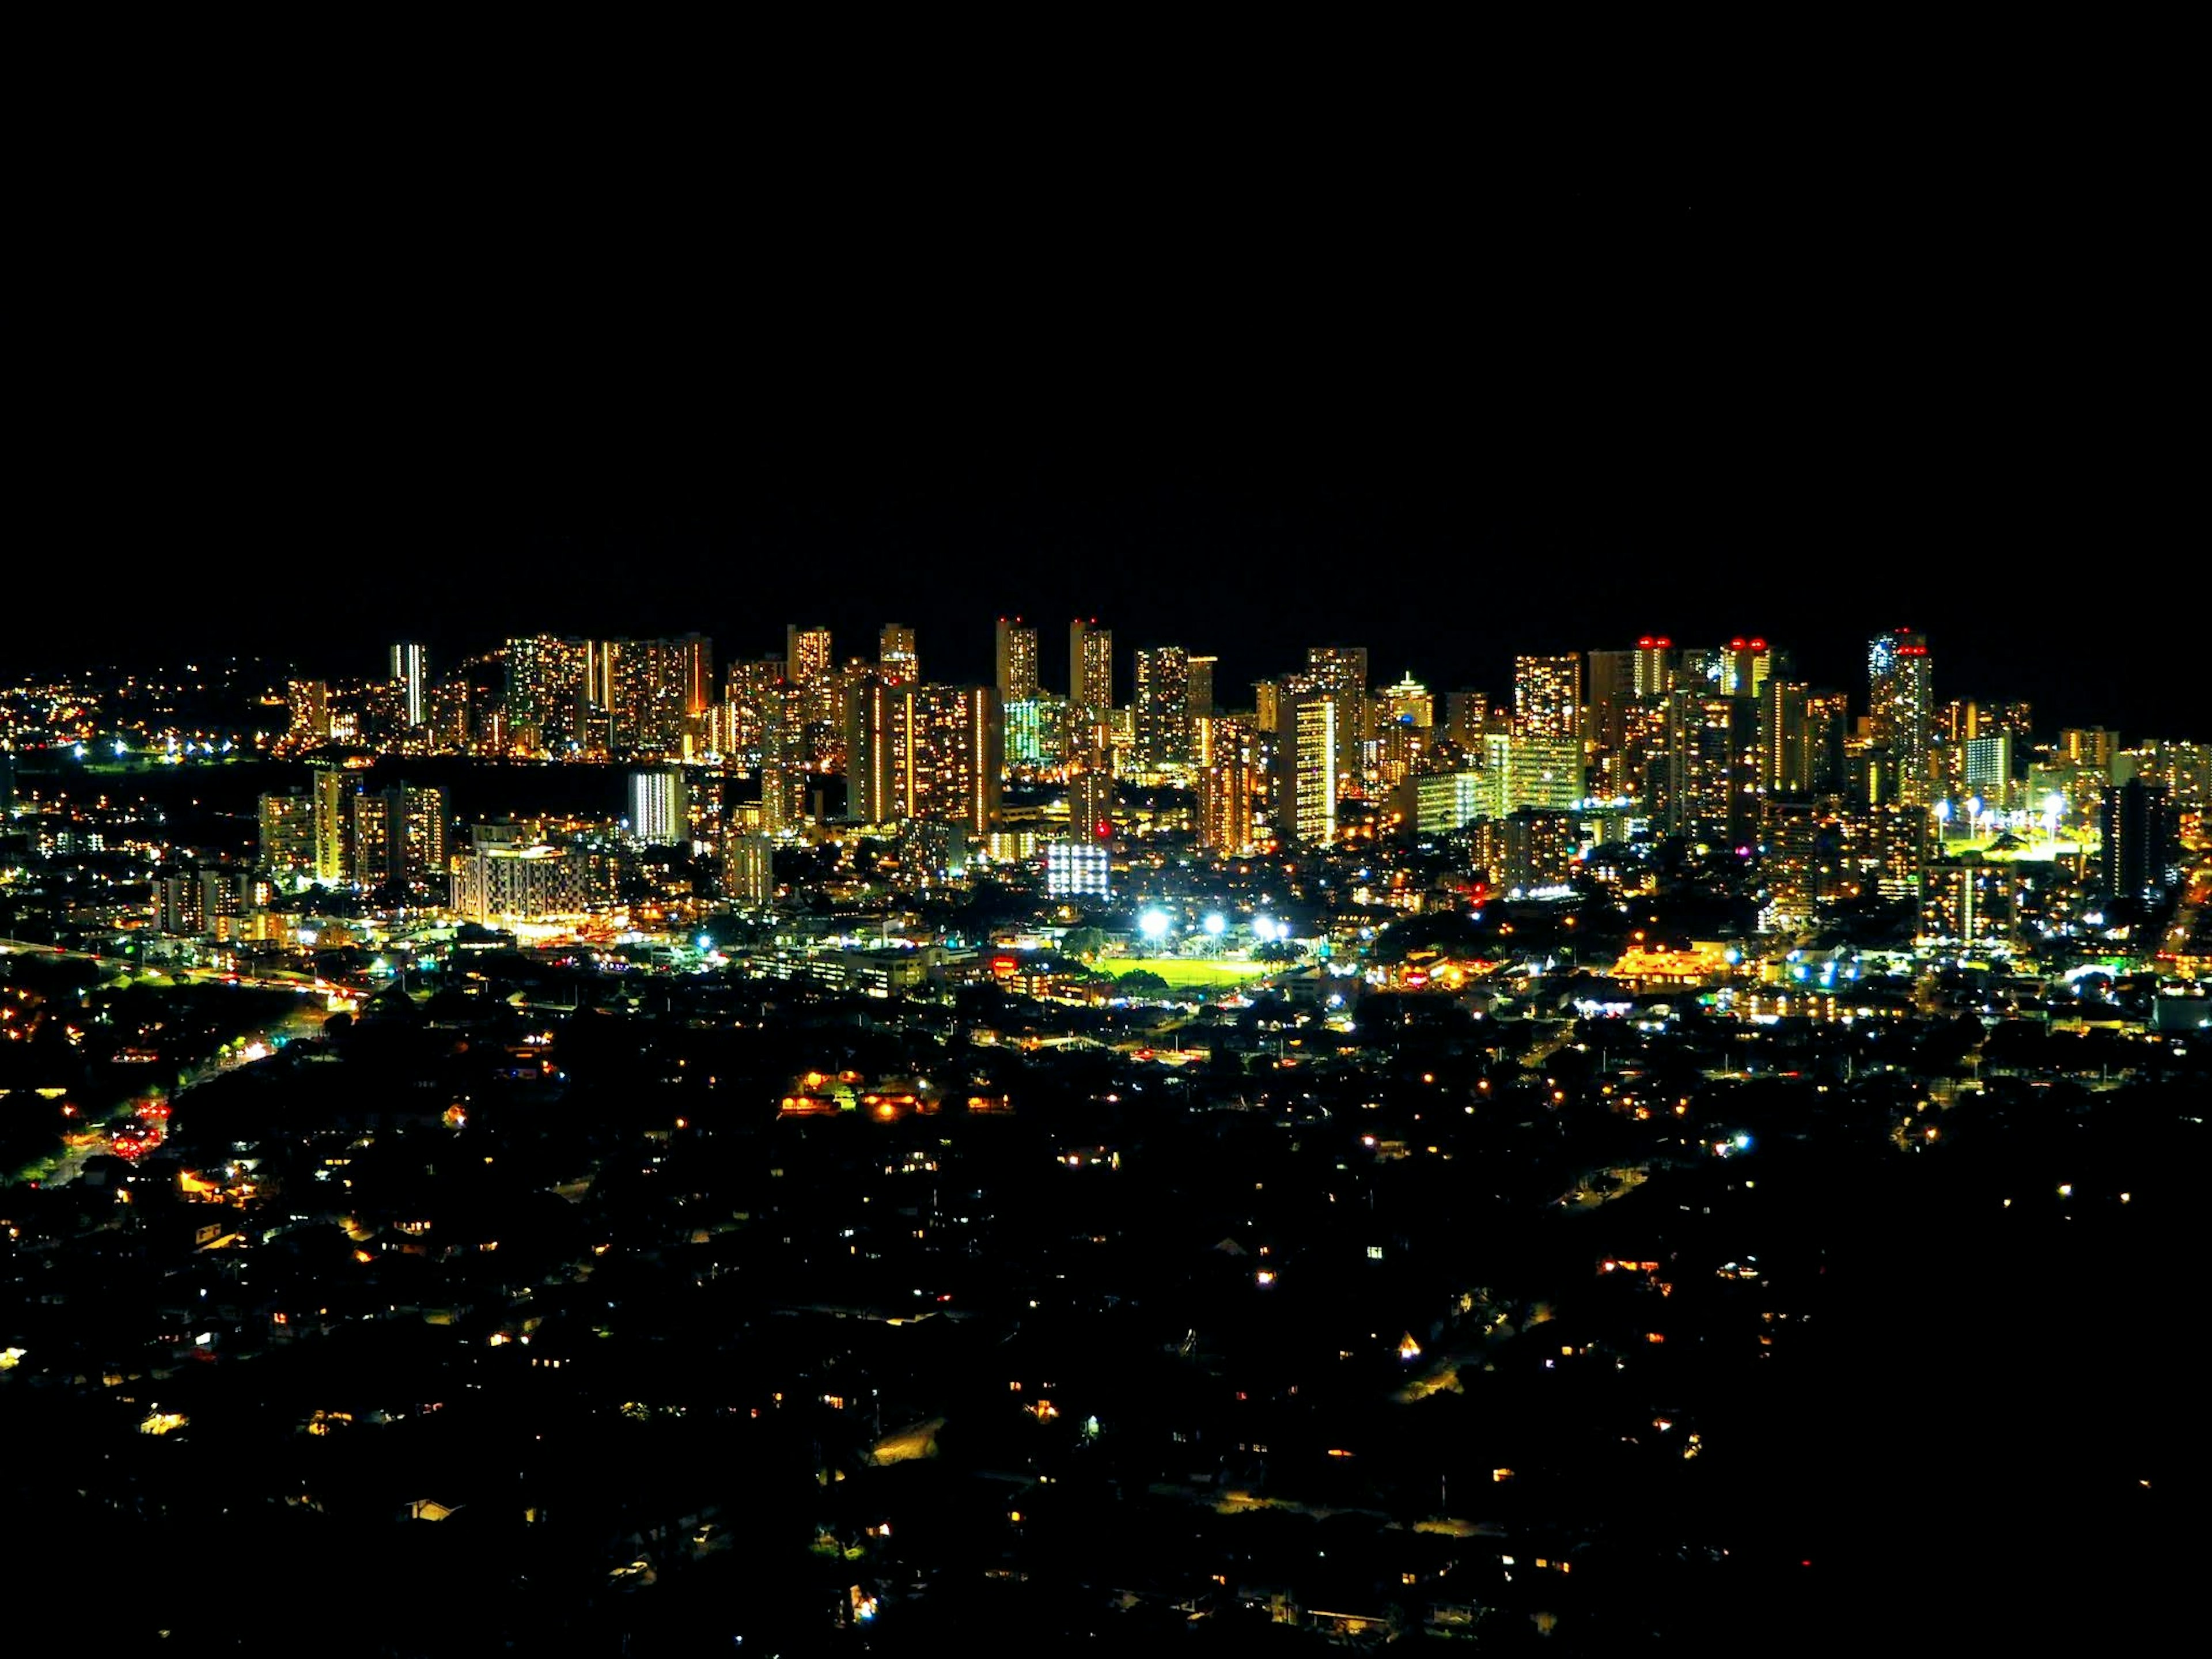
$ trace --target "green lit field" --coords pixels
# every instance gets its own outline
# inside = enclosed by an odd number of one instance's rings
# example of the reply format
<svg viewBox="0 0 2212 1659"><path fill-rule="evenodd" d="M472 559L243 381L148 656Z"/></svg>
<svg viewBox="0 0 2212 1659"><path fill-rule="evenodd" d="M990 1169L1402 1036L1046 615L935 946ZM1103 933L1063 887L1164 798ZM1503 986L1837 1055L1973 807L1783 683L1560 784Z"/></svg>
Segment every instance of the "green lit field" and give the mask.
<svg viewBox="0 0 2212 1659"><path fill-rule="evenodd" d="M1171 989L1204 989L1232 986L1260 976L1282 965L1240 958L1200 958L1161 957L1133 959L1098 964L1101 969L1118 978L1140 969L1158 974Z"/></svg>

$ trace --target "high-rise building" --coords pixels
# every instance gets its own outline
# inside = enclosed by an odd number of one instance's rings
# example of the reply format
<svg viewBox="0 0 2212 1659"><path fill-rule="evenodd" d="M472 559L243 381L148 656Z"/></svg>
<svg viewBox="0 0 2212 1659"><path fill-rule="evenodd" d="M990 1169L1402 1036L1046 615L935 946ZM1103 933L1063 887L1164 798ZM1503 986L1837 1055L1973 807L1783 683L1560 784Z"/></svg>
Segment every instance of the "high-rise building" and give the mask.
<svg viewBox="0 0 2212 1659"><path fill-rule="evenodd" d="M332 736L328 683L318 680L293 680L288 683L288 701L289 711L289 737L296 742L308 743L326 741Z"/></svg>
<svg viewBox="0 0 2212 1659"><path fill-rule="evenodd" d="M1931 860L1922 866L1918 936L1923 940L1980 941L2009 936L2016 917L2016 867L2010 863L1985 861L1981 853L1970 851L1955 860Z"/></svg>
<svg viewBox="0 0 2212 1659"><path fill-rule="evenodd" d="M514 753L538 756L565 755L582 741L580 732L586 717L588 647L584 641L541 635L508 639L505 647L507 745Z"/></svg>
<svg viewBox="0 0 2212 1659"><path fill-rule="evenodd" d="M787 624L786 678L791 684L809 688L829 678L833 662L831 631L825 628L802 628L796 624Z"/></svg>
<svg viewBox="0 0 2212 1659"><path fill-rule="evenodd" d="M1843 691L1809 691L1804 700L1806 762L1809 793L1818 795L1840 794L1845 792L1848 779L1846 743L1850 729L1849 696Z"/></svg>
<svg viewBox="0 0 2212 1659"><path fill-rule="evenodd" d="M1051 843L1045 848L1046 896L1054 900L1104 899L1110 897L1111 860L1109 849L1101 841L1073 840Z"/></svg>
<svg viewBox="0 0 2212 1659"><path fill-rule="evenodd" d="M1283 783L1287 786L1287 811L1277 811L1278 828L1289 830L1291 839L1305 847L1325 847L1335 838L1341 744L1339 698L1334 690L1316 690L1289 696L1284 710L1287 757Z"/></svg>
<svg viewBox="0 0 2212 1659"><path fill-rule="evenodd" d="M350 879L362 887L376 887L392 881L414 884L443 873L447 867L446 798L443 790L401 785L351 795Z"/></svg>
<svg viewBox="0 0 2212 1659"><path fill-rule="evenodd" d="M1678 671L1672 640L1665 636L1646 635L1639 638L1635 652L1632 690L1637 698L1657 698L1665 696L1674 687Z"/></svg>
<svg viewBox="0 0 2212 1659"><path fill-rule="evenodd" d="M1035 766L1043 764L1048 752L1047 744L1048 726L1043 702L1038 698L1004 703L1003 711L1006 738L1006 760L1011 766Z"/></svg>
<svg viewBox="0 0 2212 1659"><path fill-rule="evenodd" d="M995 645L996 684L1003 705L1034 702L1039 695L1037 629L1024 624L1019 617L1000 617L997 620Z"/></svg>
<svg viewBox="0 0 2212 1659"><path fill-rule="evenodd" d="M1203 720L1215 714L1214 672L1218 665L1218 657L1208 655L1192 655L1188 658L1188 705L1194 720Z"/></svg>
<svg viewBox="0 0 2212 1659"><path fill-rule="evenodd" d="M2179 875L2174 857L2176 821L2169 811L2166 788L2131 778L2126 783L2104 790L2101 801L2100 884L2118 900L2150 901Z"/></svg>
<svg viewBox="0 0 2212 1659"><path fill-rule="evenodd" d="M316 847L314 797L304 792L262 794L258 809L258 864L272 875L313 878L316 873Z"/></svg>
<svg viewBox="0 0 2212 1659"><path fill-rule="evenodd" d="M1759 784L1756 705L1749 700L1711 694L1686 683L1669 695L1668 730L1668 749L1663 803L1659 815L1667 832L1698 841L1729 845L1749 845L1759 827Z"/></svg>
<svg viewBox="0 0 2212 1659"><path fill-rule="evenodd" d="M1964 743L1963 786L1968 793L1995 810L2008 806L2013 784L2012 738L2008 732L1999 732L1985 736L1967 738Z"/></svg>
<svg viewBox="0 0 2212 1659"><path fill-rule="evenodd" d="M428 671L427 648L420 643L403 642L392 645L390 653L391 678L398 694L404 724L410 729L424 726L428 718Z"/></svg>
<svg viewBox="0 0 2212 1659"><path fill-rule="evenodd" d="M460 752L467 750L477 735L471 719L471 688L465 678L443 681L431 689L428 701L428 722L431 748L441 752Z"/></svg>
<svg viewBox="0 0 2212 1659"><path fill-rule="evenodd" d="M1365 647L1332 645L1309 647L1304 681L1307 686L1332 696L1335 702L1334 723L1337 742L1336 773L1340 787L1347 783L1357 785L1363 776L1364 746L1373 732L1370 690L1370 657Z"/></svg>
<svg viewBox="0 0 2212 1659"><path fill-rule="evenodd" d="M878 679L858 686L848 702L847 766L847 814L857 823L881 824L894 823L900 815L902 796L901 783L904 759L897 746L903 730L894 712L900 698L896 690Z"/></svg>
<svg viewBox="0 0 2212 1659"><path fill-rule="evenodd" d="M1114 775L1109 768L1103 764L1092 765L1079 762L1072 764L1067 782L1067 804L1070 836L1103 842L1114 835L1117 806Z"/></svg>
<svg viewBox="0 0 2212 1659"><path fill-rule="evenodd" d="M2064 728L2059 733L2058 758L2065 765L2092 769L2111 777L2114 759L2120 749L2120 732L2106 728Z"/></svg>
<svg viewBox="0 0 2212 1659"><path fill-rule="evenodd" d="M1840 896L1844 875L1842 861L1843 834L1836 813L1825 804L1804 799L1770 799L1762 805L1762 872L1768 892L1769 925L1784 928L1802 927L1813 921L1821 903Z"/></svg>
<svg viewBox="0 0 2212 1659"><path fill-rule="evenodd" d="M915 629L909 626L894 623L885 624L880 631L877 671L886 684L895 686L919 682L918 657Z"/></svg>
<svg viewBox="0 0 2212 1659"><path fill-rule="evenodd" d="M919 819L963 826L972 836L986 836L997 816L1005 758L1005 727L994 689L987 686L889 685L872 677L856 689L849 704L846 750L849 813L860 821L883 823Z"/></svg>
<svg viewBox="0 0 2212 1659"><path fill-rule="evenodd" d="M1382 719L1390 725L1403 725L1425 732L1433 727L1435 706L1433 695L1408 672L1401 681L1384 689L1379 695Z"/></svg>
<svg viewBox="0 0 2212 1659"><path fill-rule="evenodd" d="M1140 763L1152 767L1179 766L1188 763L1191 746L1191 719L1188 656L1180 647L1139 648L1133 656L1135 674L1133 708L1136 754Z"/></svg>
<svg viewBox="0 0 2212 1659"><path fill-rule="evenodd" d="M688 781L682 770L665 769L633 772L628 781L628 817L630 837L645 846L673 845L690 839Z"/></svg>
<svg viewBox="0 0 2212 1659"><path fill-rule="evenodd" d="M1208 850L1235 854L1250 851L1255 842L1254 764L1242 744L1222 744L1212 760L1199 774L1200 816L1199 844Z"/></svg>
<svg viewBox="0 0 2212 1659"><path fill-rule="evenodd" d="M583 861L574 855L573 848L525 840L509 840L478 836L453 862L452 909L462 918L483 922L538 920L552 916L582 915L590 908L590 880Z"/></svg>
<svg viewBox="0 0 2212 1659"><path fill-rule="evenodd" d="M1749 698L1757 696L1763 687L1784 665L1784 653L1763 639L1735 637L1716 655L1718 670L1717 688L1722 695Z"/></svg>
<svg viewBox="0 0 2212 1659"><path fill-rule="evenodd" d="M1902 629L1876 637L1869 645L1869 731L1874 744L1887 753L1885 799L1924 806L1934 799L1934 716L1929 647L1923 635Z"/></svg>
<svg viewBox="0 0 2212 1659"><path fill-rule="evenodd" d="M1601 773L1616 784L1621 769L1607 764L1609 759L1619 755L1624 745L1629 711L1634 705L1637 653L1634 650L1598 650L1587 653L1584 690L1589 716L1584 734L1595 749ZM1603 793L1624 793L1616 787Z"/></svg>
<svg viewBox="0 0 2212 1659"><path fill-rule="evenodd" d="M1096 723L1103 721L1113 705L1113 631L1099 627L1096 618L1074 620L1070 626L1070 703Z"/></svg>
<svg viewBox="0 0 2212 1659"><path fill-rule="evenodd" d="M1803 684L1775 678L1765 680L1759 699L1759 738L1763 787L1768 794L1806 795L1813 790L1813 759L1808 739L1807 704L1810 689Z"/></svg>
<svg viewBox="0 0 2212 1659"><path fill-rule="evenodd" d="M310 787L315 878L322 882L343 881L347 876L346 834L349 819L346 779L337 769L320 767L313 769Z"/></svg>
<svg viewBox="0 0 2212 1659"><path fill-rule="evenodd" d="M1486 732L1481 744L1490 799L1488 816L1501 817L1527 806L1565 811L1578 805L1583 795L1583 757L1580 744L1570 737L1524 735L1517 731Z"/></svg>
<svg viewBox="0 0 2212 1659"><path fill-rule="evenodd" d="M1515 659L1513 688L1515 726L1519 732L1528 737L1578 740L1581 734L1581 657L1577 653L1553 656L1518 656Z"/></svg>
<svg viewBox="0 0 2212 1659"><path fill-rule="evenodd" d="M1498 823L1500 860L1493 877L1506 886L1524 889L1562 884L1573 871L1581 852L1574 817L1568 811L1526 806L1512 812Z"/></svg>
<svg viewBox="0 0 2212 1659"><path fill-rule="evenodd" d="M1483 736L1491 725L1488 698L1483 692L1474 690L1448 690L1445 698L1446 716L1445 729L1447 737L1455 744L1471 751L1479 748Z"/></svg>
<svg viewBox="0 0 2212 1659"><path fill-rule="evenodd" d="M726 836L723 844L723 892L726 899L749 908L765 908L772 903L775 892L772 838L762 834L738 833Z"/></svg>
<svg viewBox="0 0 2212 1659"><path fill-rule="evenodd" d="M585 680L583 715L578 738L588 753L614 757L680 757L694 728L690 707L697 690L694 678L702 669L711 674L711 663L699 660L705 642L695 635L687 640L610 640L586 642L584 648Z"/></svg>
<svg viewBox="0 0 2212 1659"><path fill-rule="evenodd" d="M1450 772L1425 775L1414 778L1414 826L1419 835L1442 835L1463 828L1476 819L1494 815L1495 783L1486 769L1469 768Z"/></svg>
<svg viewBox="0 0 2212 1659"><path fill-rule="evenodd" d="M714 707L715 677L712 639L695 632L682 635L672 642L676 652L683 712L687 723L705 720Z"/></svg>

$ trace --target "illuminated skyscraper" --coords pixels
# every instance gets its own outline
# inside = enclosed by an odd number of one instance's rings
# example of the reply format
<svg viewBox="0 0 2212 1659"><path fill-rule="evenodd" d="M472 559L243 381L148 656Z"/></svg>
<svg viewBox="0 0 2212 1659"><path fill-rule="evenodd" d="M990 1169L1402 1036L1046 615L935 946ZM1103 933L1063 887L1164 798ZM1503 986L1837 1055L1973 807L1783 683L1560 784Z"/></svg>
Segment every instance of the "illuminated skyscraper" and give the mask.
<svg viewBox="0 0 2212 1659"><path fill-rule="evenodd" d="M1364 775L1364 745L1372 735L1369 656L1366 647L1320 646L1308 647L1304 684L1330 695L1334 700L1334 726L1337 746L1335 765L1340 788L1347 781L1357 783ZM1330 820L1334 828L1334 803L1332 799Z"/></svg>
<svg viewBox="0 0 2212 1659"><path fill-rule="evenodd" d="M857 688L848 707L847 747L848 812L859 821L882 823L918 819L962 826L973 836L987 835L997 814L1005 757L1005 731L994 689L982 686L887 685L872 677Z"/></svg>
<svg viewBox="0 0 2212 1659"><path fill-rule="evenodd" d="M1324 847L1334 839L1341 744L1339 701L1333 690L1314 690L1296 694L1285 702L1287 758L1282 781L1287 791L1287 811L1277 811L1278 829L1288 829L1291 839L1305 847Z"/></svg>
<svg viewBox="0 0 2212 1659"><path fill-rule="evenodd" d="M885 683L895 686L920 681L915 629L895 623L885 624L880 631L878 670Z"/></svg>
<svg viewBox="0 0 2212 1659"><path fill-rule="evenodd" d="M631 837L643 845L674 845L690 839L688 782L683 771L669 769L631 773L628 786L628 818Z"/></svg>
<svg viewBox="0 0 2212 1659"><path fill-rule="evenodd" d="M2093 770L2110 778L2112 774L2114 757L2119 752L2120 735L2117 731L2101 728L2064 728L2059 732L2058 757L2066 765Z"/></svg>
<svg viewBox="0 0 2212 1659"><path fill-rule="evenodd" d="M1422 732L1433 727L1435 703L1432 694L1413 677L1409 670L1401 681L1387 688L1379 696L1384 719L1390 724L1407 726Z"/></svg>
<svg viewBox="0 0 2212 1659"><path fill-rule="evenodd" d="M1440 835L1461 829L1479 818L1495 815L1495 783L1486 769L1470 769L1427 775L1415 778L1415 830L1422 835Z"/></svg>
<svg viewBox="0 0 2212 1659"><path fill-rule="evenodd" d="M1101 721L1113 706L1113 636L1110 629L1103 629L1094 618L1074 620L1070 626L1070 703Z"/></svg>
<svg viewBox="0 0 2212 1659"><path fill-rule="evenodd" d="M1820 795L1844 793L1848 781L1846 743L1850 726L1850 700L1847 693L1840 691L1808 692L1804 702L1806 763L1809 792Z"/></svg>
<svg viewBox="0 0 2212 1659"><path fill-rule="evenodd" d="M392 645L390 651L391 678L400 696L403 723L410 729L425 725L428 715L428 669L426 647L419 643L401 642Z"/></svg>
<svg viewBox="0 0 2212 1659"><path fill-rule="evenodd" d="M1073 841L1052 843L1046 848L1046 895L1055 900L1105 899L1110 896L1111 856L1109 849L1101 841Z"/></svg>
<svg viewBox="0 0 2212 1659"><path fill-rule="evenodd" d="M292 680L288 684L288 701L289 707L289 737L299 742L325 742L332 735L327 683L318 680Z"/></svg>
<svg viewBox="0 0 2212 1659"><path fill-rule="evenodd" d="M833 665L831 633L827 628L801 628L796 624L787 624L786 678L793 685L810 688L827 678Z"/></svg>
<svg viewBox="0 0 2212 1659"><path fill-rule="evenodd" d="M1453 743L1470 750L1479 748L1481 738L1489 725L1489 701L1482 691L1473 690L1448 690L1445 696L1445 734Z"/></svg>
<svg viewBox="0 0 2212 1659"><path fill-rule="evenodd" d="M1638 638L1632 672L1632 693L1638 698L1662 698L1672 689L1676 674L1676 665L1672 640L1664 636L1647 635Z"/></svg>
<svg viewBox="0 0 2212 1659"><path fill-rule="evenodd" d="M1075 620L1070 626L1070 691L1066 746L1071 759L1079 757L1094 764L1103 764L1112 748L1113 651L1111 630L1099 628L1094 620Z"/></svg>
<svg viewBox="0 0 2212 1659"><path fill-rule="evenodd" d="M1518 656L1514 662L1514 710L1516 730L1529 737L1579 739L1581 732L1581 656L1571 653L1556 656Z"/></svg>
<svg viewBox="0 0 2212 1659"><path fill-rule="evenodd" d="M319 767L312 770L309 792L312 800L313 875L320 882L336 882L346 878L346 834L348 820L346 778L335 768Z"/></svg>
<svg viewBox="0 0 2212 1659"><path fill-rule="evenodd" d="M765 835L741 833L726 836L723 846L723 892L726 899L749 908L765 908L774 901L773 841Z"/></svg>
<svg viewBox="0 0 2212 1659"><path fill-rule="evenodd" d="M1763 639L1736 637L1717 654L1719 673L1717 688L1723 695L1748 698L1754 697L1784 662L1784 653Z"/></svg>
<svg viewBox="0 0 2212 1659"><path fill-rule="evenodd" d="M1837 897L1841 890L1843 832L1833 812L1810 799L1770 799L1763 804L1760 834L1764 850L1760 867L1767 890L1771 926L1800 927L1813 920L1820 903Z"/></svg>
<svg viewBox="0 0 2212 1659"><path fill-rule="evenodd" d="M695 632L683 635L672 642L677 654L678 676L684 718L692 723L703 720L714 706L714 665L712 640Z"/></svg>
<svg viewBox="0 0 2212 1659"><path fill-rule="evenodd" d="M1964 744L1963 787L1970 796L1979 799L1989 808L1999 811L2009 806L2014 772L2011 736L2005 732L1996 732L1988 736L1968 738Z"/></svg>
<svg viewBox="0 0 2212 1659"><path fill-rule="evenodd" d="M506 710L509 746L519 754L564 755L580 739L580 732L588 706L586 696L588 648L584 641L541 635L508 639L506 644Z"/></svg>
<svg viewBox="0 0 2212 1659"><path fill-rule="evenodd" d="M1140 763L1153 767L1182 765L1188 761L1191 745L1188 657L1180 647L1142 648L1134 653L1135 674L1133 708L1136 752Z"/></svg>
<svg viewBox="0 0 2212 1659"><path fill-rule="evenodd" d="M351 880L364 887L377 887L389 881L426 882L443 875L447 866L446 795L442 790L403 785L351 796Z"/></svg>
<svg viewBox="0 0 2212 1659"><path fill-rule="evenodd" d="M1923 635L1901 629L1873 640L1869 656L1870 729L1874 744L1886 752L1887 795L1905 804L1926 805L1935 796L1932 772L1934 709L1928 644Z"/></svg>
<svg viewBox="0 0 2212 1659"><path fill-rule="evenodd" d="M1006 757L1009 765L1032 766L1042 764L1047 756L1047 726L1044 706L1039 699L1003 703L1003 712L1006 737Z"/></svg>
<svg viewBox="0 0 2212 1659"><path fill-rule="evenodd" d="M1209 850L1237 854L1250 850L1254 842L1254 768L1244 745L1227 741L1220 745L1214 760L1199 774L1200 813L1200 845Z"/></svg>
<svg viewBox="0 0 2212 1659"><path fill-rule="evenodd" d="M1718 845L1749 845L1759 827L1759 787L1756 705L1749 700L1702 692L1686 684L1669 694L1668 728L1668 762L1661 820L1668 833Z"/></svg>
<svg viewBox="0 0 2212 1659"><path fill-rule="evenodd" d="M259 798L258 861L261 867L273 875L311 878L315 875L316 841L313 796L307 793L267 793Z"/></svg>
<svg viewBox="0 0 2212 1659"><path fill-rule="evenodd" d="M1034 702L1039 695L1037 629L1023 624L1021 619L1001 617L997 620L995 655L997 688L1003 705Z"/></svg>
<svg viewBox="0 0 2212 1659"><path fill-rule="evenodd" d="M1214 672L1218 664L1217 656L1193 655L1188 658L1188 702L1190 714L1194 720L1206 719L1215 712Z"/></svg>
<svg viewBox="0 0 2212 1659"><path fill-rule="evenodd" d="M1117 805L1114 775L1109 767L1089 764L1073 763L1067 781L1067 805L1070 836L1096 841L1105 841L1114 834Z"/></svg>
<svg viewBox="0 0 2212 1659"><path fill-rule="evenodd" d="M1778 678L1766 680L1758 701L1761 773L1764 789L1770 794L1804 795L1813 788L1812 754L1808 742L1807 702L1808 689L1805 684Z"/></svg>
<svg viewBox="0 0 2212 1659"><path fill-rule="evenodd" d="M2132 778L2127 783L2104 790L2101 803L2102 838L2100 877L2102 886L2117 900L2149 902L2180 872L2174 867L2175 819L2168 810L2168 794L2164 786L2148 786Z"/></svg>
<svg viewBox="0 0 2212 1659"><path fill-rule="evenodd" d="M1501 817L1525 807L1565 811L1578 805L1583 794L1583 755L1579 743L1570 738L1524 735L1517 732L1486 732L1481 744L1492 800L1491 815Z"/></svg>

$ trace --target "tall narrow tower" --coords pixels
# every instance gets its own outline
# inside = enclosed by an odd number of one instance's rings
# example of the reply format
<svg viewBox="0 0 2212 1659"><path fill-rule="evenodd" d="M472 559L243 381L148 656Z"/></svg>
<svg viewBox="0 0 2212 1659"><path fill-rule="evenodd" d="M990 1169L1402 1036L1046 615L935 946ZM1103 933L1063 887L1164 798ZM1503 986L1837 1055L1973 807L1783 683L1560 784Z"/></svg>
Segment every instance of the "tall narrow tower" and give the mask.
<svg viewBox="0 0 2212 1659"><path fill-rule="evenodd" d="M1874 743L1886 752L1885 779L1895 800L1910 805L1929 805L1936 794L1929 770L1933 750L1933 706L1929 647L1923 635L1901 629L1878 636L1870 643L1869 662L1870 728Z"/></svg>

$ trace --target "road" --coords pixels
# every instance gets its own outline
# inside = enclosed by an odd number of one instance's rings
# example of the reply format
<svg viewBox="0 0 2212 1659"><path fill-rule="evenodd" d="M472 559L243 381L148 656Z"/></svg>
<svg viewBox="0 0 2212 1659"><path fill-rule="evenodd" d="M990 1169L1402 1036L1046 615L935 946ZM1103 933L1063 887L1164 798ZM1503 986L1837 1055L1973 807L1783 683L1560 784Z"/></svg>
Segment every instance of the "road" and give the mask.
<svg viewBox="0 0 2212 1659"><path fill-rule="evenodd" d="M20 953L31 957L70 961L84 961L133 976L160 974L196 983L231 983L297 992L334 992L356 998L364 994L363 988L325 980L310 973L280 969L264 972L236 972L209 967L155 968L120 955L65 950L46 944L0 938L0 954Z"/></svg>
<svg viewBox="0 0 2212 1659"><path fill-rule="evenodd" d="M283 976L232 975L210 969L185 969L185 976L194 983L231 982L289 992L303 999L280 1023L264 1029L240 1032L246 1050L217 1054L189 1068L168 1097L172 1109L190 1089L266 1056L280 1035L288 1041L318 1031L329 1010L322 1000L340 988L309 975L285 973ZM104 1133L82 1144L66 1147L51 1171L39 1178L45 1186L65 1185L79 1177L88 1159L111 1151L111 1139ZM137 964L116 957L57 950L52 946L0 939L0 955L17 951L29 955L89 961L124 971L138 972ZM131 1103L132 1108L151 1097L142 1093Z"/></svg>

